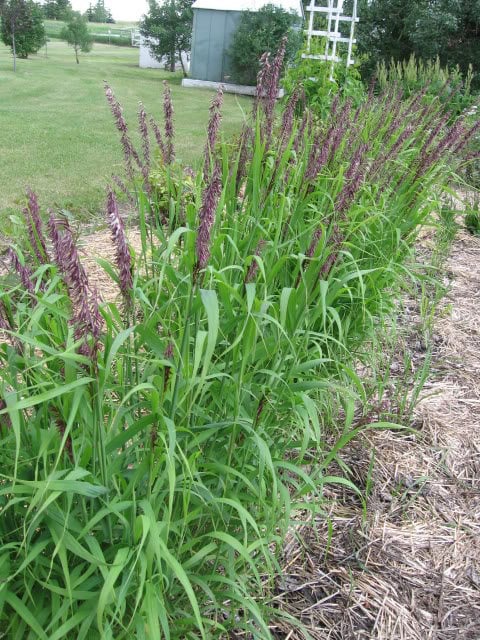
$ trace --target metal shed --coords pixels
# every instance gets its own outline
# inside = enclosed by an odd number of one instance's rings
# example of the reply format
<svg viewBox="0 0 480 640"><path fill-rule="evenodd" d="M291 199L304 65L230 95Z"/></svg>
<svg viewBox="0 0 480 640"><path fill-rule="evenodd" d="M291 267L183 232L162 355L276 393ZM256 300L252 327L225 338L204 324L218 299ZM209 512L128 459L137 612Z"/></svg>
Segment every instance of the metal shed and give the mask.
<svg viewBox="0 0 480 640"><path fill-rule="evenodd" d="M257 11L265 5L272 4L297 14L299 18L303 17L303 8L301 0L196 0L192 6L194 15L193 26L190 72L191 79L215 82L228 82L231 73L229 61L228 51L239 22L242 10Z"/></svg>

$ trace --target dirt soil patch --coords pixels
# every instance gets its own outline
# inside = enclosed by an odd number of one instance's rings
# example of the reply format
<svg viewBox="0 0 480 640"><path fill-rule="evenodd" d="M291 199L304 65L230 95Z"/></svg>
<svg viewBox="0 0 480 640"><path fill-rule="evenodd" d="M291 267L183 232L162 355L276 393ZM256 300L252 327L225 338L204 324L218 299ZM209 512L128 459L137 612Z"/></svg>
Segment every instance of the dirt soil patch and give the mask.
<svg viewBox="0 0 480 640"><path fill-rule="evenodd" d="M354 472L357 487L371 486L365 515L360 502L346 491L329 489L330 513L319 515L314 527L301 525L290 537L284 551L285 574L278 588L277 600L280 609L302 620L311 638L318 640L480 640L480 240L461 230L456 238L446 266L448 293L437 309L434 327L431 373L415 411L414 422L417 434L387 431L367 432L341 456ZM291 640L304 639L304 633L278 621L272 628L273 637ZM375 462L370 479L370 455L375 450Z"/></svg>

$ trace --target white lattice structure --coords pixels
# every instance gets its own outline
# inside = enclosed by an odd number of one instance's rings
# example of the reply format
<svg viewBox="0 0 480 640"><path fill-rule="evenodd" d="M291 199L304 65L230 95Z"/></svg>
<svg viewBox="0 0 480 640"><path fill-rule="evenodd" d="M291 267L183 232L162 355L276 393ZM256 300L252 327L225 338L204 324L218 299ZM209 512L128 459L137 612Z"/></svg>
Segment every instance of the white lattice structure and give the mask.
<svg viewBox="0 0 480 640"><path fill-rule="evenodd" d="M347 67L353 64L352 51L353 46L356 42L355 36L355 24L360 20L357 16L357 0L353 0L352 7L352 15L344 15L344 0L311 0L307 10L309 14L307 32L307 53L303 57L331 62L330 80L333 80L334 65L343 61L339 51L339 43L344 43L348 45L345 63ZM326 42L324 54L311 53L313 38L324 38ZM342 23L350 23L348 37L342 34L341 27ZM325 28L318 28L318 22L322 22Z"/></svg>

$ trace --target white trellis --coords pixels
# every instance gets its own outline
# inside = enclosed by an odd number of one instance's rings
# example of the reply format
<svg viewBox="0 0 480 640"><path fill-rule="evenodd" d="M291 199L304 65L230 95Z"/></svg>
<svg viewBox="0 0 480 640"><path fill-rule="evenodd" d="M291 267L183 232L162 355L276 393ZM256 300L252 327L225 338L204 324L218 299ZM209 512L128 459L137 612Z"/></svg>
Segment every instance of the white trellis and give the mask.
<svg viewBox="0 0 480 640"><path fill-rule="evenodd" d="M360 20L357 16L357 0L353 0L351 15L344 15L344 0L310 0L310 4L307 8L309 15L307 33L307 52L302 57L332 62L331 63L330 79L333 80L334 65L342 61L339 52L338 43L348 43L346 62L347 67L353 65L352 50L353 46L356 42L355 36L355 24ZM312 38L326 38L325 54L312 53ZM340 28L341 23L351 23L348 37L342 35ZM317 29L316 15L324 16L325 29Z"/></svg>

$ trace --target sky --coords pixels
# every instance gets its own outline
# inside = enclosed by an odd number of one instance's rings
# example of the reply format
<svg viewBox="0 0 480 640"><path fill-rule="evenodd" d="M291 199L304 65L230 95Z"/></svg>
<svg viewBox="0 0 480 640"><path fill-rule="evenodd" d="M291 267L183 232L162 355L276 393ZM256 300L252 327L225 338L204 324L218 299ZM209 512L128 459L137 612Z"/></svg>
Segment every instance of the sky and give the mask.
<svg viewBox="0 0 480 640"><path fill-rule="evenodd" d="M142 15L148 12L148 4L147 0L105 0L105 7L109 9L112 13L113 18L118 21L138 21ZM71 0L71 4L74 10L84 12L88 7L90 3L95 4L95 0Z"/></svg>

